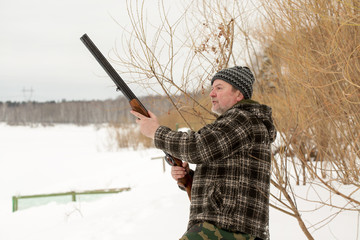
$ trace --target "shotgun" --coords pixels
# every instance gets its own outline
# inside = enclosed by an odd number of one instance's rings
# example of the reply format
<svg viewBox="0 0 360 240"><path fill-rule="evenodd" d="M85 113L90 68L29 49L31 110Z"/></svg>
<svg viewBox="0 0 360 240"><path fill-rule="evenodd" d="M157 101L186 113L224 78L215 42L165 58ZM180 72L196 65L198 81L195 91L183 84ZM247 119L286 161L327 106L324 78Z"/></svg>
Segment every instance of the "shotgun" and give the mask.
<svg viewBox="0 0 360 240"><path fill-rule="evenodd" d="M135 111L147 117L150 117L147 110L144 106L135 95L116 71L107 60L88 36L86 33L80 39L92 54L105 71L108 74L115 84L117 88L116 90L120 90L123 94L129 101L131 108ZM178 180L178 185L182 190L186 191L190 200L191 200L192 177L189 173L182 178ZM165 152L165 159L168 164L172 166L182 166L182 161L176 158Z"/></svg>

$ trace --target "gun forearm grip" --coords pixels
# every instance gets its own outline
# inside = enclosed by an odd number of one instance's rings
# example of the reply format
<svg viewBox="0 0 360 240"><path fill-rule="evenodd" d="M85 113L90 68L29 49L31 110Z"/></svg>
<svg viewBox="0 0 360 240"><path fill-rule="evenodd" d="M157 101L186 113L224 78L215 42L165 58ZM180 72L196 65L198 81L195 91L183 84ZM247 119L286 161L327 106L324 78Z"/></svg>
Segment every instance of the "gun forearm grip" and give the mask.
<svg viewBox="0 0 360 240"><path fill-rule="evenodd" d="M150 116L148 112L144 106L142 104L137 98L130 100L130 102L129 102L132 109L133 110L147 117L151 117Z"/></svg>

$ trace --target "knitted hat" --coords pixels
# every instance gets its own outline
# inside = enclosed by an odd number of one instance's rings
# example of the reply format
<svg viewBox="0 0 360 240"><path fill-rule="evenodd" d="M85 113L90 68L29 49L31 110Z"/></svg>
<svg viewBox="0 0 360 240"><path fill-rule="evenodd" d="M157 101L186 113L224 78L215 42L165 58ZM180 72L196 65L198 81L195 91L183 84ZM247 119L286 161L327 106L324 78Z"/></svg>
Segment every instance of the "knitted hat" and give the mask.
<svg viewBox="0 0 360 240"><path fill-rule="evenodd" d="M250 99L252 95L253 90L252 86L255 80L251 70L247 67L236 66L234 67L220 70L220 71L215 74L211 81L211 86L215 80L218 79L222 80L229 83L237 89L243 94L245 99Z"/></svg>

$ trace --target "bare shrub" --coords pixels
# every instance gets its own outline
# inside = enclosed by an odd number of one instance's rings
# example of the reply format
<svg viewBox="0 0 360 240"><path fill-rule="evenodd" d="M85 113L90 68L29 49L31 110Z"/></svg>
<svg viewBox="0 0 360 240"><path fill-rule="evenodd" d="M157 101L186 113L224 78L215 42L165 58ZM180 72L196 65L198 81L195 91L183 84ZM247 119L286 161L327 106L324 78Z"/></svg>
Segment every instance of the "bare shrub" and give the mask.
<svg viewBox="0 0 360 240"><path fill-rule="evenodd" d="M111 124L109 127L108 132L110 136L110 139L115 140L118 149L128 148L136 150L138 149L155 147L154 146L152 139L150 139L141 134L139 128L134 124Z"/></svg>
<svg viewBox="0 0 360 240"><path fill-rule="evenodd" d="M326 189L330 194L334 193L347 202L345 206L352 205L347 210L354 210L359 209L360 203L355 196L359 190L360 148L360 78L360 38L360 22L359 7L355 1L340 1L316 0L308 1L298 0L288 1L277 0L262 2L266 13L264 27L257 37L265 50L262 56L258 56L259 67L258 74L258 91L256 97L272 106L277 127L280 132L281 144L275 151L277 157L273 162L274 171L273 180L284 196L289 196L288 202L295 202L300 196L287 194L292 192L290 168L295 172L295 179L297 184L315 183ZM345 211L344 206L336 203L318 199L316 202ZM341 190L339 184L352 185L355 190L351 193ZM313 239L306 226L298 219L299 223L308 239Z"/></svg>
<svg viewBox="0 0 360 240"><path fill-rule="evenodd" d="M303 198L294 192L294 184L313 184L344 199L348 207L338 206L331 199L306 199L324 206L331 206L342 211L358 211L360 203L355 197L359 191L360 118L359 111L360 102L359 21L359 5L357 1L309 0L286 0L262 1L262 7L256 5L251 1L207 1L197 0L188 4L176 20L170 19L164 3L160 2L159 8L160 24L155 26L148 23L145 12L145 1L128 2L128 10L132 25L124 45L128 52L127 56L115 53L116 61L149 88L158 84L175 109L160 117L162 123L174 128L174 123L181 123L196 130L214 118L206 104L210 77L218 70L229 66L247 64L254 70L257 80L254 87L254 99L271 106L279 137L274 149L272 185L278 190L271 195L271 206L297 219L299 225L308 239L313 239L298 207L297 200ZM351 192L342 191L339 185L350 185L355 189ZM327 222L334 218L330 217L322 222ZM255 23L259 23L260 28L255 28ZM154 30L149 38L149 29ZM263 16L259 20L254 16ZM201 123L196 126L193 122Z"/></svg>

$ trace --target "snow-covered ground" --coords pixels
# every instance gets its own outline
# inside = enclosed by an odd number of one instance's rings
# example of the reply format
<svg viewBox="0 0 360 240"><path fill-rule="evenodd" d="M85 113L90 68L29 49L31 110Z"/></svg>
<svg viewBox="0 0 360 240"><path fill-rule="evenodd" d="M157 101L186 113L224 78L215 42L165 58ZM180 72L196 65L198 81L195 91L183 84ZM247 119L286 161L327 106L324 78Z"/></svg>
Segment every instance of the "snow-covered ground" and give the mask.
<svg viewBox="0 0 360 240"><path fill-rule="evenodd" d="M151 160L151 158L163 155L161 151L154 149L134 151L130 150L108 151L113 148L106 128L96 128L92 126L80 127L69 125L58 125L54 127L13 127L0 123L0 240L72 240L126 240L149 239L166 240L179 239L186 229L188 216L189 202L185 193L179 190L170 175L169 166L163 174L162 160ZM12 196L113 188L130 187L131 191L107 195L92 201L85 201L62 203L53 203L12 212ZM314 239L336 239L357 240L360 214L356 212L339 214L333 221L316 231L311 229ZM270 225L271 239L284 239L301 240L306 239L295 219L271 208ZM329 214L331 208L323 208L316 212L303 213L309 219L314 220L305 224L311 225ZM297 193L309 195L308 187L298 186ZM311 210L315 208L314 204L302 203L305 209Z"/></svg>

